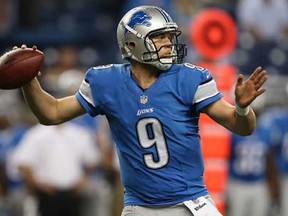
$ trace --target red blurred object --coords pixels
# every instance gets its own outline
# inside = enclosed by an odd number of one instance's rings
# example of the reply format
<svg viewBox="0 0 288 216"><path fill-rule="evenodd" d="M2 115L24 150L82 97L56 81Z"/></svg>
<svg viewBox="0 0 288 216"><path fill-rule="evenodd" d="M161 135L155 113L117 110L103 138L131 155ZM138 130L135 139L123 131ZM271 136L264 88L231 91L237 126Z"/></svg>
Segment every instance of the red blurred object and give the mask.
<svg viewBox="0 0 288 216"><path fill-rule="evenodd" d="M234 50L236 46L237 42L237 29L236 24L233 19L228 13L223 10L219 9L212 8L210 9L205 9L196 14L191 25L190 38L196 49L202 56L208 59L212 60L216 60L226 56Z"/></svg>

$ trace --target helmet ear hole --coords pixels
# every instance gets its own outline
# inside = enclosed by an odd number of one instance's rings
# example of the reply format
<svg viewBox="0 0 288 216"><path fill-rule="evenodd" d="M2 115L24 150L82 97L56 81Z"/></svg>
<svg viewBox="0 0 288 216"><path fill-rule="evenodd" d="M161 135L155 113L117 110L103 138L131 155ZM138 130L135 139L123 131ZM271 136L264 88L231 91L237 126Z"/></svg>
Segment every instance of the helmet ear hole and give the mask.
<svg viewBox="0 0 288 216"><path fill-rule="evenodd" d="M136 46L135 42L126 42L126 44L129 48L130 49L134 49Z"/></svg>

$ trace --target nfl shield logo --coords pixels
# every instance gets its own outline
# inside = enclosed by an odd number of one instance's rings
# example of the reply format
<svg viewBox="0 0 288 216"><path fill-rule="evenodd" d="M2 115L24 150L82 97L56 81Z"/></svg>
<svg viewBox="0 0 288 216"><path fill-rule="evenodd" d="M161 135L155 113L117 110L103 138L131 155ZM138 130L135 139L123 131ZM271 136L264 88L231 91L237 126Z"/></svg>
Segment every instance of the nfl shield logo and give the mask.
<svg viewBox="0 0 288 216"><path fill-rule="evenodd" d="M142 104L146 104L148 101L148 96L144 95L142 96L140 96L140 103Z"/></svg>

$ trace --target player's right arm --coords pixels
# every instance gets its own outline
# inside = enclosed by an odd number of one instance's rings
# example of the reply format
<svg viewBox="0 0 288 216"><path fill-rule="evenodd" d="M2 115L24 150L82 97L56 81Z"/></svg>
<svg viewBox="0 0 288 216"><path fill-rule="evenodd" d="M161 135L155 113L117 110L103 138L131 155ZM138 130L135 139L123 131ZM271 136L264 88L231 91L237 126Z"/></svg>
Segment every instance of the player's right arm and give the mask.
<svg viewBox="0 0 288 216"><path fill-rule="evenodd" d="M79 116L86 113L86 111L81 105L78 101L75 95L70 96L59 99L57 99L43 90L38 81L36 77L29 83L22 87L22 91L25 99L31 110L37 118L40 123L46 125L53 125L62 123Z"/></svg>

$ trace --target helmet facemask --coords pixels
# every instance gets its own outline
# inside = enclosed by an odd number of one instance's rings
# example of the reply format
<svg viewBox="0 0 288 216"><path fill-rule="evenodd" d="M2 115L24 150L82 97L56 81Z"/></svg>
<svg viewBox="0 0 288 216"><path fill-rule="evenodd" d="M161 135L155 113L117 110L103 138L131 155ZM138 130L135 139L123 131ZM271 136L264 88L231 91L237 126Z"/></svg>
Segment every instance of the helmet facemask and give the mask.
<svg viewBox="0 0 288 216"><path fill-rule="evenodd" d="M180 31L176 30L171 30L167 31L167 29L163 31L152 32L146 36L145 40L144 38L146 48L148 51L143 53L142 58L143 62L153 64L157 64L164 65L157 68L162 69L162 68L166 69L170 68L172 63L181 63L183 59L186 55L187 53L187 49L185 44L179 44L178 41L178 37L181 33ZM153 37L164 34L168 34L167 33L171 35L171 43L166 45L163 45L157 49L155 44L153 41ZM171 50L170 54L162 56L159 55L162 49L167 49L167 48L171 49Z"/></svg>

